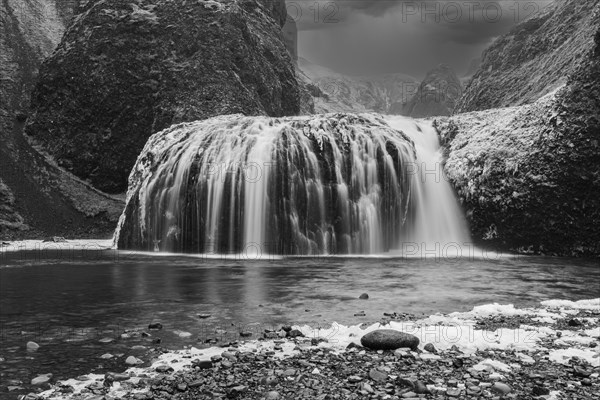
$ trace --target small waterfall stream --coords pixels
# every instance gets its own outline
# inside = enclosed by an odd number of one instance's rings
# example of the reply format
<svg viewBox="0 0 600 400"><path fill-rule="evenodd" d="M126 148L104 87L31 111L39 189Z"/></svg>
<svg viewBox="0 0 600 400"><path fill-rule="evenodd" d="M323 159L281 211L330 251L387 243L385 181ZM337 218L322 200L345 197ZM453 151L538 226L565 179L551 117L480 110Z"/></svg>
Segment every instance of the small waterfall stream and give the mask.
<svg viewBox="0 0 600 400"><path fill-rule="evenodd" d="M296 255L336 254L378 254L400 249L405 242L425 243L465 240L463 218L449 184L443 180L429 179L428 170L419 166L436 162L437 136L430 124L394 117L388 121L395 129L377 115L332 115L282 118L226 116L172 127L151 137L139 157L130 177L127 205L115 234L115 240L119 248L155 251L224 254L250 253Z"/></svg>

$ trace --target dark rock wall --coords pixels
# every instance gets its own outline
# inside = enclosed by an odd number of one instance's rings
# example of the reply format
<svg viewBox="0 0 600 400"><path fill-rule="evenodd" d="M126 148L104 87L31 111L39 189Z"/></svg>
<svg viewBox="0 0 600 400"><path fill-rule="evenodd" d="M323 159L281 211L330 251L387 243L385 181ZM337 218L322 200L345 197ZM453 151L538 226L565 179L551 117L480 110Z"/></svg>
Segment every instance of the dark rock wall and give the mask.
<svg viewBox="0 0 600 400"><path fill-rule="evenodd" d="M551 31L565 44L576 39L581 47L559 47L568 53L550 51L557 61L556 69L550 63L544 73L551 77L566 74L560 60L573 58L561 88L529 105L467 113L436 121L447 147L448 155L446 171L466 209L473 235L483 243L501 247L557 255L600 255L600 6L598 1L585 3L574 1L559 1L554 13L541 18L545 23L532 30L531 24L540 19L531 20L516 28L516 32L527 29L532 40L539 40L543 49ZM481 98L473 100L473 83L462 101L466 108L486 107L490 104ZM528 61L520 65L517 58L513 67L494 72L506 78L532 64ZM555 81L549 81L536 89L538 94L555 89ZM502 102L510 101L520 105L527 97L510 100L508 88ZM489 77L486 85L501 86L503 81ZM563 31L583 36L565 38L557 33ZM479 75L484 76L489 58L489 51ZM536 59L545 58L549 54L537 53ZM480 95L486 94L486 88L479 85ZM585 21L579 24L568 24L564 22ZM504 57L513 57L511 51Z"/></svg>
<svg viewBox="0 0 600 400"><path fill-rule="evenodd" d="M28 135L56 159L59 165L104 191L115 193L126 191L129 173L139 153L150 135L175 123L196 120L218 115L236 113L277 116L294 115L300 111L300 94L293 65L282 39L281 28L285 20L284 1L232 0L187 2L183 0L141 0L133 3L116 0L87 3L67 32L57 50L42 66L39 81L32 97L32 114L26 130Z"/></svg>
<svg viewBox="0 0 600 400"><path fill-rule="evenodd" d="M555 0L545 11L518 25L491 45L483 54L482 64L466 89L454 112L458 113L533 103L540 98L566 83L568 77L575 72L592 44L595 27L593 21L593 11L599 4L598 0L585 1Z"/></svg>

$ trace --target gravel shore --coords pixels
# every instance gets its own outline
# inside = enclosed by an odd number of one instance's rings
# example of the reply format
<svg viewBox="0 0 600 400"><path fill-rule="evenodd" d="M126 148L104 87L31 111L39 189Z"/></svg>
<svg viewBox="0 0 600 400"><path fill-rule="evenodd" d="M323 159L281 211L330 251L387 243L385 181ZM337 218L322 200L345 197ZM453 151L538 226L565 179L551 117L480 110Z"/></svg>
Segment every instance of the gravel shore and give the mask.
<svg viewBox="0 0 600 400"><path fill-rule="evenodd" d="M316 329L306 326L286 326L279 330L263 332L263 338L203 345L172 352L156 346L139 358L123 354L123 371L88 375L53 383L51 377L40 377L39 391L22 397L28 399L224 399L398 399L414 398L437 399L531 399L596 399L600 390L600 299L581 301L544 301L539 308L523 309L498 304L475 307L471 312L432 316L417 321L407 315L387 314L376 324L345 327L334 323L326 329ZM419 347L391 350L374 350L361 346L361 339L365 334L382 329L403 332L419 339Z"/></svg>

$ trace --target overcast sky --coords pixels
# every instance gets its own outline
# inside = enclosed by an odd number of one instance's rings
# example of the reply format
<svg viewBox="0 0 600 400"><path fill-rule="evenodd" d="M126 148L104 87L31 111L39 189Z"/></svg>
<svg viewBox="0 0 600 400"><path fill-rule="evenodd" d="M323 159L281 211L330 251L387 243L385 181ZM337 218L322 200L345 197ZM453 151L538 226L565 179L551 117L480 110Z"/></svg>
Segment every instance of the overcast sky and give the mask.
<svg viewBox="0 0 600 400"><path fill-rule="evenodd" d="M418 1L402 0L286 0L289 15L297 21L299 32L299 55L317 64L324 65L337 71L352 74L372 74L390 72L402 72L420 79L430 69L443 62L453 66L459 75L466 73L471 62L497 37L507 32L518 22L533 14L541 11L554 0L422 0Z"/></svg>

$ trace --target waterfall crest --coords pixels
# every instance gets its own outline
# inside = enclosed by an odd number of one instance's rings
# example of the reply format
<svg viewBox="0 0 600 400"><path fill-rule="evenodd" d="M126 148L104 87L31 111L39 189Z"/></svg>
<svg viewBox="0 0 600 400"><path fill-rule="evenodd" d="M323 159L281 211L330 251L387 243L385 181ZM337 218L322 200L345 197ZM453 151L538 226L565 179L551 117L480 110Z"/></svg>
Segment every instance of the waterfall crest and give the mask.
<svg viewBox="0 0 600 400"><path fill-rule="evenodd" d="M397 248L406 234L406 221L409 216L414 164L417 156L413 142L404 132L392 128L377 115L331 114L333 115L282 118L226 116L175 126L151 136L130 175L126 209L120 219L115 238L118 248L156 251L231 254L253 251L272 254L370 254L386 252Z"/></svg>

